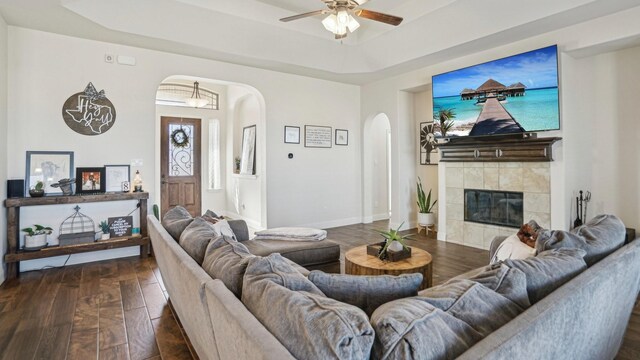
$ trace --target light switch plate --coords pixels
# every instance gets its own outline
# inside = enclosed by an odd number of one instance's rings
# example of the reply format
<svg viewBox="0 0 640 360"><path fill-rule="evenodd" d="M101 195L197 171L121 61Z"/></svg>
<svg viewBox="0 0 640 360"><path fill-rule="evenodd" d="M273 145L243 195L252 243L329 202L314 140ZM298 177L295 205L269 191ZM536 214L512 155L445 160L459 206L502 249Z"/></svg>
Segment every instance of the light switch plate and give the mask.
<svg viewBox="0 0 640 360"><path fill-rule="evenodd" d="M143 166L143 159L132 159L131 162L131 166L134 167L139 167Z"/></svg>

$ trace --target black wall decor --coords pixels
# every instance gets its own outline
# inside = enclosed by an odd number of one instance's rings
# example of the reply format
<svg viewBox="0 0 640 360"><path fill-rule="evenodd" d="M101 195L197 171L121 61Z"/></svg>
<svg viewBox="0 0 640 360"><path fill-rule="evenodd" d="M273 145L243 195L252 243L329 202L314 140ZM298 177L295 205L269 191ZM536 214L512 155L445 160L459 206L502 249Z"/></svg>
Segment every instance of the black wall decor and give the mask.
<svg viewBox="0 0 640 360"><path fill-rule="evenodd" d="M62 115L65 122L71 129L80 134L87 135L99 135L104 133L110 129L115 122L116 116L115 107L106 96L104 90L97 92L93 84L89 83L83 92L76 93L68 98L65 102L62 109Z"/></svg>

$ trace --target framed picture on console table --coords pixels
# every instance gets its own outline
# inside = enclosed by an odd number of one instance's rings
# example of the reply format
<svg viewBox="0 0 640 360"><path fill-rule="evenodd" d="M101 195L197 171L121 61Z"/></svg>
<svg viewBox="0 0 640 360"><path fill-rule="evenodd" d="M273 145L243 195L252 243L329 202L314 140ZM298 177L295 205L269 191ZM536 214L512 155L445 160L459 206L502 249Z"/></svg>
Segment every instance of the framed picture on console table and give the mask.
<svg viewBox="0 0 640 360"><path fill-rule="evenodd" d="M80 167L76 169L76 194L81 194L104 193L106 188L106 184L105 167Z"/></svg>
<svg viewBox="0 0 640 360"><path fill-rule="evenodd" d="M420 139L420 165L438 165L437 143L438 144L434 134L435 125L434 122L422 122L419 129Z"/></svg>
<svg viewBox="0 0 640 360"><path fill-rule="evenodd" d="M130 183L130 165L105 165L105 192L124 192L123 183L126 182Z"/></svg>
<svg viewBox="0 0 640 360"><path fill-rule="evenodd" d="M62 179L69 179L73 178L74 164L74 152L68 151L27 151L26 156L25 193L28 193L29 189L34 188L38 181L43 181L45 193L49 195L62 195L62 189L50 186Z"/></svg>

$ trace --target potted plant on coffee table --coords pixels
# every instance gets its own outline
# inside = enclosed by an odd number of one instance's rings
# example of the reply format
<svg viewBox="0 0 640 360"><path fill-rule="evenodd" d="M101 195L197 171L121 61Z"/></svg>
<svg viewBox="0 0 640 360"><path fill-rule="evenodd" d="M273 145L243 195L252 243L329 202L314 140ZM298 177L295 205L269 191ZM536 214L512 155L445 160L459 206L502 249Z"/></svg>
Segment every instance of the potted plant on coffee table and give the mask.
<svg viewBox="0 0 640 360"><path fill-rule="evenodd" d="M47 246L47 236L52 233L52 228L43 226L41 225L35 224L34 227L27 227L20 230L26 233L24 237L24 248L27 250L37 250L43 248Z"/></svg>
<svg viewBox="0 0 640 360"><path fill-rule="evenodd" d="M437 199L431 202L432 196L432 192L430 188L428 195L425 195L421 181L420 177L418 177L417 188L417 202L419 210L418 219L418 224L424 226L430 226L435 224L435 214L431 211L437 202Z"/></svg>
<svg viewBox="0 0 640 360"><path fill-rule="evenodd" d="M411 248L406 245L405 240L411 237L407 235L403 235L399 233L400 229L404 223L404 222L396 229L389 229L389 231L374 230L385 238L384 242L367 246L367 254L376 256L382 260L397 261L411 257Z"/></svg>

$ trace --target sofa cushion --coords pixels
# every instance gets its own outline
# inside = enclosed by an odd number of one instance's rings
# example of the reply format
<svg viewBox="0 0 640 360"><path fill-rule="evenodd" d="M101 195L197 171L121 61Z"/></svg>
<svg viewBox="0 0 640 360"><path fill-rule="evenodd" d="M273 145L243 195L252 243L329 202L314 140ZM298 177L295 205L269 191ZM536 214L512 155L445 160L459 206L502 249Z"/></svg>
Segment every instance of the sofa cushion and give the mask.
<svg viewBox="0 0 640 360"><path fill-rule="evenodd" d="M536 243L536 249L540 252L551 249L564 248L576 248L585 250L586 252L584 259L588 266L590 266L613 252L617 249L624 245L625 237L625 226L619 218L613 215L598 215L590 220L585 224L569 232L556 230L552 231L546 230L539 233Z"/></svg>
<svg viewBox="0 0 640 360"><path fill-rule="evenodd" d="M381 306L372 314L371 321L376 333L376 338L373 349L373 358L380 359L445 359L455 358L484 337L513 319L522 311L521 307L501 295L478 283L467 280L459 280L434 287L421 292L419 296L392 301Z"/></svg>
<svg viewBox="0 0 640 360"><path fill-rule="evenodd" d="M502 263L497 263L469 271L452 279L447 282L448 283L464 279L479 283L500 294L517 304L524 310L528 308L531 304L528 296L527 287L527 279L525 274L520 270L516 268L512 268Z"/></svg>
<svg viewBox="0 0 640 360"><path fill-rule="evenodd" d="M513 269L518 269L526 275L527 291L531 304L535 303L586 269L587 266L583 258L585 251L580 249L561 248L542 252L535 257L519 260L505 260L504 264Z"/></svg>
<svg viewBox="0 0 640 360"><path fill-rule="evenodd" d="M213 224L212 224L200 218L195 218L185 229L182 233L179 240L180 245L198 264L202 264L207 247L211 241L221 235L214 229Z"/></svg>
<svg viewBox="0 0 640 360"><path fill-rule="evenodd" d="M256 257L250 259L245 275L242 294L242 302L253 314L291 353L295 358L304 359L368 359L374 339L374 333L365 313L356 307L325 297L319 289L295 270L278 254L272 254L264 258Z"/></svg>
<svg viewBox="0 0 640 360"><path fill-rule="evenodd" d="M338 244L329 240L313 242L300 242L281 240L251 240L243 242L252 254L259 256L266 256L272 253L278 253L287 258L302 266L307 266L332 262L339 261L340 255L340 248Z"/></svg>
<svg viewBox="0 0 640 360"><path fill-rule="evenodd" d="M193 220L189 212L184 208L180 206L176 206L168 211L162 218L162 224L165 229L177 242L179 240L182 233L185 229Z"/></svg>
<svg viewBox="0 0 640 360"><path fill-rule="evenodd" d="M388 275L372 276L329 274L319 271L311 271L308 277L327 297L356 306L364 311L369 316L381 305L390 301L412 296L416 296L423 279L422 274L408 274L397 276Z"/></svg>
<svg viewBox="0 0 640 360"><path fill-rule="evenodd" d="M227 237L231 238L237 241L235 234L229 224L228 221L223 219L224 220L220 220L213 224L214 229L220 234Z"/></svg>
<svg viewBox="0 0 640 360"><path fill-rule="evenodd" d="M231 238L224 236L221 236L210 242L207 248L202 265L203 269L212 277L221 280L227 288L239 298L241 297L243 278L249 258L253 256L245 246Z"/></svg>

